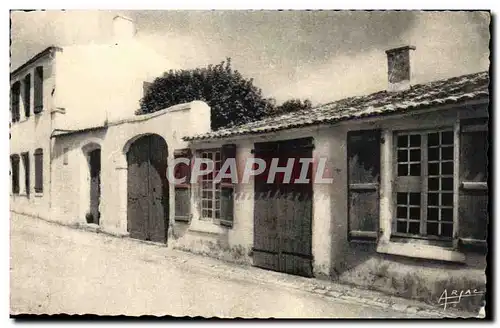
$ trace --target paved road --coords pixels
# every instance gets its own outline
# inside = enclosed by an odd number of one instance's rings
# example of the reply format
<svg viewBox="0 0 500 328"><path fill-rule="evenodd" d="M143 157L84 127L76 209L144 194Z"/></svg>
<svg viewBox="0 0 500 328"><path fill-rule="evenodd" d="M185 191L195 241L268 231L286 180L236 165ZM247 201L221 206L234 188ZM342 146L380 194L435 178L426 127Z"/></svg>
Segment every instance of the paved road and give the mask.
<svg viewBox="0 0 500 328"><path fill-rule="evenodd" d="M271 283L254 281L237 274L222 274L228 264L221 263L222 268L215 268L213 260L207 260L211 265L204 266L202 257L126 239L120 239L52 224L36 219L14 215L11 219L11 313L61 313L80 314L84 313L116 315L120 314L133 315L151 314L156 315L222 317L278 317L282 318L313 317L319 318L396 317L407 317L405 313L372 307L362 304L353 304L292 288L288 288Z"/></svg>

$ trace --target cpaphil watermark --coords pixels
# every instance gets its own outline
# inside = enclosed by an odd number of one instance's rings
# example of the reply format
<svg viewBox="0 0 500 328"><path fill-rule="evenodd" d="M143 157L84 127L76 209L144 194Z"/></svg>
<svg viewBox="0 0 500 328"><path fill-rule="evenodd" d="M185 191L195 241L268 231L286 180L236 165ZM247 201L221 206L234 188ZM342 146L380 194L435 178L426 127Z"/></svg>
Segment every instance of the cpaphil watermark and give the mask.
<svg viewBox="0 0 500 328"><path fill-rule="evenodd" d="M444 311L448 307L446 306L454 304L459 304L463 298L471 297L475 297L484 295L485 291L479 291L476 289L456 290L452 290L449 292L445 289L438 300L439 305L444 307Z"/></svg>
<svg viewBox="0 0 500 328"><path fill-rule="evenodd" d="M322 157L316 160L309 158L288 158L285 166L279 166L279 162L285 160L282 158L274 158L265 160L260 158L248 158L243 165L238 165L235 158L228 158L221 164L210 159L194 157L194 159L184 158L177 158L169 160L167 171L167 177L170 182L176 184L190 183L195 185L199 180L199 178L209 175L215 175L211 180L215 183L219 183L222 181L235 184L240 183L248 183L251 177L264 176L266 183L273 183L278 181L286 184L333 183L333 178L327 177L327 159ZM184 173L179 176L175 173L180 165L184 165ZM314 166L315 175L311 174ZM190 173L185 172L186 168ZM190 178L188 182L188 175Z"/></svg>

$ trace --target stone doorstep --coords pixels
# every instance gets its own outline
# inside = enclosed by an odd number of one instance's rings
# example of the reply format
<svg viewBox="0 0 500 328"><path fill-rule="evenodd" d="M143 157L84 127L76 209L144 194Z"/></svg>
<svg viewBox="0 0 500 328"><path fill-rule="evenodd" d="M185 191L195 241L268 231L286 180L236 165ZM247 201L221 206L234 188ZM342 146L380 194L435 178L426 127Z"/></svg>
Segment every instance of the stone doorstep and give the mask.
<svg viewBox="0 0 500 328"><path fill-rule="evenodd" d="M452 309L445 311L436 308L428 304L414 300L402 298L391 295L386 295L381 292L375 292L383 298L376 298L361 296L363 292L370 293L375 293L372 290L364 290L359 287L340 284L336 284L342 287L345 291L335 291L332 289L334 282L327 282L322 280L319 285L317 280L313 280L309 282L300 281L297 285L297 279L302 278L296 276L270 271L266 273L267 277L259 278L253 275L246 275L252 280L264 283L270 283L269 277L280 278L284 274L286 280L292 279L292 282L280 280L273 281L272 283L288 288L305 291L331 298L340 299L350 302L369 305L384 308L391 308L396 311L414 314L419 313L432 316L445 317L475 317L477 314L462 312ZM119 238L125 238L130 235L127 233L120 233L94 224L80 223L70 223L52 220L26 214L14 212L14 213L44 221L50 223L95 233L100 233ZM226 264L231 263L248 272L249 268L254 269L258 269L253 267L229 262L194 253L186 250L168 246L162 243L133 239L129 239L134 242L138 242L155 246L159 246L190 254L193 258L198 257L208 259ZM405 303L418 303L418 306L400 305ZM212 273L214 266L211 266L212 270L206 270ZM182 264L187 264L188 260L182 262ZM227 269L221 271L227 274ZM402 304L394 303L399 300ZM392 298L392 301L386 299L384 298ZM353 291L359 291L359 294ZM199 266L198 268L206 269Z"/></svg>

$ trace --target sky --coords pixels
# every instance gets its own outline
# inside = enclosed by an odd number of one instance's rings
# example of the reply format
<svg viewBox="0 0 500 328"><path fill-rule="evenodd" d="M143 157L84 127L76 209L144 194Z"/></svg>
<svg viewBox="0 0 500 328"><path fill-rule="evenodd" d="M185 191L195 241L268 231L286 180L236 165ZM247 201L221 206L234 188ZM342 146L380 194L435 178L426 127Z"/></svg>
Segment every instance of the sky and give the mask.
<svg viewBox="0 0 500 328"><path fill-rule="evenodd" d="M387 63L385 50L402 45L414 45L416 49L413 55L412 70L412 83L416 84L489 69L489 14L484 12L365 11L139 11L59 11L11 12L11 71L51 44L61 46L76 44L112 42L112 18L119 13L135 20L138 40L185 68L199 67L217 63L231 56L233 67L249 78L254 78L254 83L263 90L264 96L275 98L278 103L291 98L309 99L316 105L350 96L361 95L383 90L387 87Z"/></svg>

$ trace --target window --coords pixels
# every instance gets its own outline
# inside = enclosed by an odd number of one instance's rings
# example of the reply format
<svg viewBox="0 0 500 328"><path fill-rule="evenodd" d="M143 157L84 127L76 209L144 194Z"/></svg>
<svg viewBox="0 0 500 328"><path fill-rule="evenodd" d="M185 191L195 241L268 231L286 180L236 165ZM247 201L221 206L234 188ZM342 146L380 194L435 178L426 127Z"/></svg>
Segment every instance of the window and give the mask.
<svg viewBox="0 0 500 328"><path fill-rule="evenodd" d="M31 107L31 76L29 73L24 79L23 85L24 83L23 100L25 116L27 119L30 115Z"/></svg>
<svg viewBox="0 0 500 328"><path fill-rule="evenodd" d="M11 161L11 173L12 193L15 194L19 194L19 155L15 154L16 155L11 155L10 159Z"/></svg>
<svg viewBox="0 0 500 328"><path fill-rule="evenodd" d="M35 184L34 188L35 192L39 193L43 192L43 151L41 148L37 148L34 153L35 169Z"/></svg>
<svg viewBox="0 0 500 328"><path fill-rule="evenodd" d="M21 154L22 159L24 168L25 182L24 180L25 186L25 190L27 195L31 194L30 193L30 170L29 153L27 152Z"/></svg>
<svg viewBox="0 0 500 328"><path fill-rule="evenodd" d="M201 158L212 160L214 164L214 170L211 172L201 177L201 191L202 195L201 200L201 220L220 220L220 183L215 183L214 180L218 173L221 167L221 150L203 150L201 153ZM206 169L206 164L202 164L202 169Z"/></svg>
<svg viewBox="0 0 500 328"><path fill-rule="evenodd" d="M19 81L17 81L12 85L11 90L11 106L12 122L16 122L20 120L20 97L21 85Z"/></svg>
<svg viewBox="0 0 500 328"><path fill-rule="evenodd" d="M37 114L43 111L43 80L44 76L43 67L39 66L40 67L36 67L35 71L34 82L34 113Z"/></svg>
<svg viewBox="0 0 500 328"><path fill-rule="evenodd" d="M396 193L396 208L392 231L394 235L410 237L433 239L450 239L453 237L454 211L454 134L452 129L434 131L418 132L405 132L396 134L396 175L395 179Z"/></svg>

